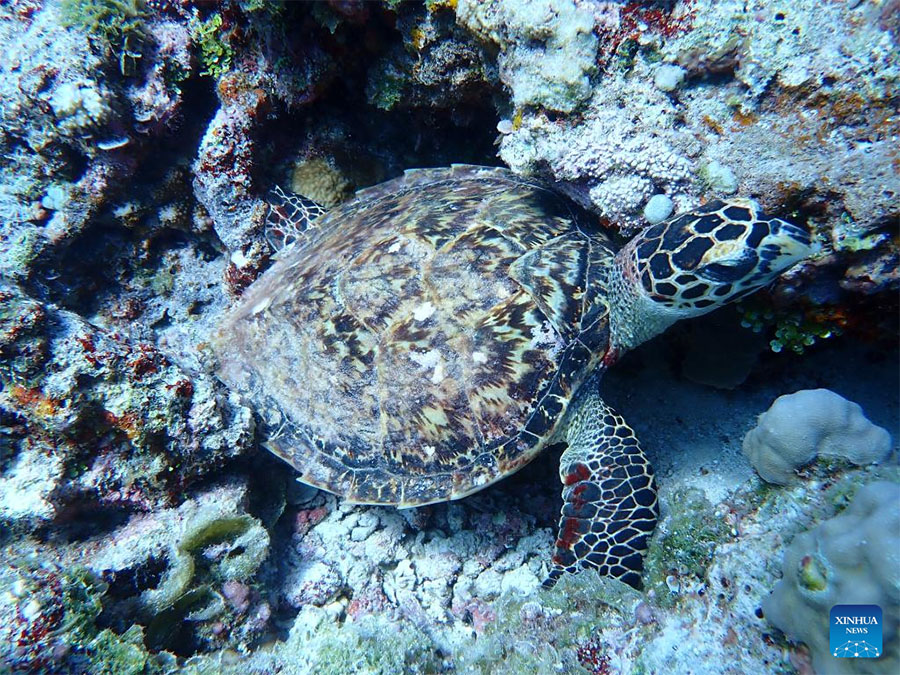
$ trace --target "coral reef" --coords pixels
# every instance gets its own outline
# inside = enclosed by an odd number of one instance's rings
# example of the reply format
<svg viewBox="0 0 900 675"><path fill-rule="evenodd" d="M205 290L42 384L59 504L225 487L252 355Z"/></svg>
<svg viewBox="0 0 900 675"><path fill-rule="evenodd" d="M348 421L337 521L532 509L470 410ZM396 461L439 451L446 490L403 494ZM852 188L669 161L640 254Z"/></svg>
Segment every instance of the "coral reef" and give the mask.
<svg viewBox="0 0 900 675"><path fill-rule="evenodd" d="M865 3L822 4L805 0L799 3L679 2L646 7L639 3L558 3L557 20L543 22L538 44L550 44L567 39L560 21L571 11L594 12L593 24L600 39L592 51L604 64L600 86L571 100L579 103L578 111L546 104L558 89L556 80L568 71L545 59L541 70L518 69L532 84L527 106L513 94L514 122L500 139L500 157L515 170L566 182L573 194L627 233L643 225L641 210L652 195L664 192L681 210L699 200L735 192L754 196L769 210L803 206L823 241L836 241L849 218L856 236L878 250L874 258L895 260L897 245L882 237L897 220L897 184L890 138L896 134L896 119L889 112L900 69L892 58L891 26L877 6ZM503 3L478 3L477 23L460 2L458 20L478 35L491 35L503 47ZM867 286L867 291L897 287L890 274ZM528 2L528 11L538 11L549 3ZM570 68L583 61L569 54ZM566 31L581 24L569 21Z"/></svg>
<svg viewBox="0 0 900 675"><path fill-rule="evenodd" d="M407 512L389 508L362 508L344 504L331 495L314 494L300 498L293 526L291 553L282 572L281 592L289 605L299 610L298 621L335 620L343 614L355 619L374 613L387 613L399 620L425 621L444 626L448 634L468 634L465 617L481 611L505 589L526 593L536 590L545 572L551 544L550 528L535 530L535 513L526 511L521 499L513 498L501 512L490 498L484 501L485 511L482 515L453 504ZM542 502L541 516L550 526L556 514L549 500ZM345 553L340 558L329 554L337 547ZM427 528L413 519L417 517L428 521Z"/></svg>
<svg viewBox="0 0 900 675"><path fill-rule="evenodd" d="M590 76L595 69L598 41L593 31L594 19L589 8L568 0L531 0L525 3L514 0L494 0L487 2L472 0L459 0L456 5L457 21L482 40L493 43L498 51L497 62L500 81L509 89L512 103L516 109L531 106L570 113L592 95Z"/></svg>
<svg viewBox="0 0 900 675"><path fill-rule="evenodd" d="M771 483L786 485L796 479L797 471L820 456L844 459L856 465L862 465L885 460L892 448L889 431L871 423L864 415L860 406L827 389L801 390L789 395L780 396L765 413L761 414L756 427L748 432L743 441L743 451L761 477Z"/></svg>
<svg viewBox="0 0 900 675"><path fill-rule="evenodd" d="M291 110L310 103L330 76L330 59L313 40L308 41L302 54L293 53L290 43L273 52L285 30L279 11L267 11L238 5L229 13L216 13L200 24L195 17L193 32L198 37L206 74L216 77L219 107L203 135L197 157L192 166L194 193L211 218L215 232L231 254L226 280L231 291L239 294L267 263L270 252L262 235L262 223L266 206L261 196L263 192L255 177L261 157L259 138L265 124L275 106Z"/></svg>
<svg viewBox="0 0 900 675"><path fill-rule="evenodd" d="M255 487L241 480L182 493L180 505L140 513L67 546L37 545L39 558L74 560L100 581L83 612L99 601L101 618L88 625L82 644L110 644L107 651L54 655L54 640L38 639L11 661L56 658L60 668L77 657L99 665L116 650L151 665L177 658L187 672L270 672L279 668L301 672L340 672L342 668L421 670L434 666L476 673L519 668L533 673L561 666L575 672L640 672L683 671L699 660L733 663L733 672L756 672L770 665L788 669L787 646L765 636L765 624L754 612L778 576L775 563L784 541L833 513L862 482L879 477L896 481L896 471L863 475L834 466L826 482L805 481L786 491L762 488L727 462L685 474L707 481L686 484L661 462L663 518L647 563L647 587L643 593L588 573L565 579L554 591L541 590L558 514L555 457L549 455L476 498L412 510L353 506L298 483L284 469L250 470ZM720 453L719 435L735 436L751 422L751 406L731 393L679 431L676 423L663 431L666 442L695 449L699 424L712 422L708 442ZM27 539L20 549L2 551L27 584L39 583L23 562L36 545ZM652 400L632 416L658 428L652 412L662 404ZM19 616L27 600L24 595L11 606L0 604L4 616ZM618 378L640 395L640 378L631 370ZM659 367L649 363L646 369L659 388ZM684 409L695 409L698 402L682 393ZM724 481L738 485L732 492L719 490ZM9 629L25 630L22 619L14 620ZM273 642L273 630L280 625L286 632ZM677 394L664 389L659 395L678 399ZM667 462L685 463L676 452ZM61 641L79 633L62 631Z"/></svg>
<svg viewBox="0 0 900 675"><path fill-rule="evenodd" d="M4 557L9 563L0 570L0 583L6 591L0 603L1 660L15 669L66 671L66 667L86 672L132 673L165 672L176 665L176 652L206 644L206 649L221 646L226 635L236 645L253 643L267 626L272 610L249 583L269 551L269 537L259 520L247 513L247 486L232 482L189 497L176 509L162 509L132 517L128 523L105 534L94 535L73 545L59 558L32 541L32 546L44 553L40 562L26 546L5 548Z"/></svg>
<svg viewBox="0 0 900 675"><path fill-rule="evenodd" d="M730 529L724 515L724 509L714 509L701 490L687 489L681 491L674 491L667 501L668 514L659 527L659 533L653 538L646 565L646 587L653 591L661 606L671 606L679 595L702 587L717 543L726 539Z"/></svg>
<svg viewBox="0 0 900 675"><path fill-rule="evenodd" d="M838 515L795 537L787 547L782 566L783 577L762 604L766 619L785 633L789 639L803 642L809 647L815 672L825 675L836 674L894 672L900 665L900 568L897 558L900 547L900 512L896 509L900 496L900 483L883 481L871 483L859 490L848 507ZM836 658L830 653L827 617L832 606L838 604L878 605L883 611L882 631L883 651L877 660Z"/></svg>
<svg viewBox="0 0 900 675"><path fill-rule="evenodd" d="M166 133L176 124L182 101L177 78L169 74L190 72L185 33L164 20L151 24L161 34L158 45L137 37L147 28L137 14L127 17L119 13L119 5L138 6L127 2L72 3L57 7L51 3L39 12L18 14L9 6L0 10L0 39L6 47L0 60L3 129L0 173L4 176L0 199L2 217L0 271L8 277L26 278L37 261L48 252L65 246L85 229L114 192L131 176L151 137ZM112 64L122 58L127 59L129 79ZM73 26L65 29L59 12L66 13ZM95 36L99 36L101 47L95 49Z"/></svg>
<svg viewBox="0 0 900 675"><path fill-rule="evenodd" d="M255 235L260 231L266 210L264 201L253 193L252 173L255 147L252 140L256 117L263 102L255 90L245 92L229 105L220 108L205 133L193 171L195 175L194 188L198 201L205 207L213 222L217 235L232 253L228 276L231 289L238 293L252 281L268 257L268 252L261 238Z"/></svg>
<svg viewBox="0 0 900 675"><path fill-rule="evenodd" d="M66 663L73 672L124 673L131 675L148 672L163 672L176 666L175 656L164 652L150 655L143 644L144 633L137 624L120 634L97 625L103 608L101 599L109 587L100 578L83 569L74 569L56 564L17 561L0 569L0 586L6 590L0 602L0 615L4 619L0 628L0 660L12 671L39 672L57 672Z"/></svg>
<svg viewBox="0 0 900 675"><path fill-rule="evenodd" d="M454 13L446 8L432 5L426 12L413 3L402 3L395 8L398 13L397 27L403 37L391 50L368 70L366 88L367 100L377 108L388 110L396 108L423 107L441 108L470 105L479 98L490 95L482 52L469 34L456 24Z"/></svg>
<svg viewBox="0 0 900 675"><path fill-rule="evenodd" d="M104 608L124 628L137 619L147 630L146 642L157 649L176 646L188 638L178 633L186 630L194 634L189 638L195 649L206 643L205 650L221 645L223 635L229 635L234 644L250 645L266 626L271 610L250 583L269 552L269 534L258 519L247 513L248 487L236 482L215 487L185 501L176 509L156 509L153 513L134 516L127 524L112 532L104 545L90 544L91 554L85 557L89 569L106 579L117 592ZM127 585L135 579L147 581Z"/></svg>
<svg viewBox="0 0 900 675"><path fill-rule="evenodd" d="M105 47L118 58L122 76L133 69L134 60L142 58L139 48L144 38L144 29L143 22L146 17L143 0L63 0L60 4L62 26L79 26L88 34L105 42Z"/></svg>
<svg viewBox="0 0 900 675"><path fill-rule="evenodd" d="M248 410L235 400L221 400L210 377L185 372L151 344L130 342L121 335L100 330L74 314L34 300L9 287L0 291L0 353L2 357L0 405L18 417L27 434L14 447L8 472L0 480L6 499L0 501L1 518L31 527L42 521L59 518L68 506L125 506L145 511L176 498L177 491L199 477L217 471L226 460L247 451L253 439L253 421Z"/></svg>
<svg viewBox="0 0 900 675"><path fill-rule="evenodd" d="M21 0L0 8L0 418L0 671L120 673L371 672L707 672L805 672L829 669L821 635L811 631L828 601L897 601L885 549L861 544L879 519L895 528L896 464L885 436L897 434L895 291L900 283L898 235L896 3L677 0L639 3L568 0L429 0L424 3L132 0ZM620 364L603 379L604 394L635 426L659 473L663 511L640 592L586 573L564 580L552 591L541 590L559 513L556 456L553 452L476 497L412 510L355 506L296 483L291 470L261 451L253 413L210 375L205 344L223 312L271 260L263 229L266 191L278 184L330 205L409 168L453 163L505 164L523 175L543 177L599 217L600 226L625 235L712 198L737 193L813 230L820 252L765 295L743 301L740 318L760 335L699 321ZM831 402L875 439L853 463L818 460L793 481L794 465L811 459L809 448L776 471L784 487L761 483L739 445L754 419L780 392L829 386L864 405L878 432L848 402ZM766 436L767 465L799 428L796 414L786 432ZM723 363L723 342L739 350ZM872 571L862 584L852 564Z"/></svg>

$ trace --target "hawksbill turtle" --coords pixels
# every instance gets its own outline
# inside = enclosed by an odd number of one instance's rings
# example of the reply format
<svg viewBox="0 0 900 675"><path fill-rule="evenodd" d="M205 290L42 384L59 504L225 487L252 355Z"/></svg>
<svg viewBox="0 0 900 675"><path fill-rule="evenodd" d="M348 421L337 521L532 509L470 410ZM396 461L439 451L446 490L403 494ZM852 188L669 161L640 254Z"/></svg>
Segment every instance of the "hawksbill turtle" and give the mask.
<svg viewBox="0 0 900 675"><path fill-rule="evenodd" d="M299 480L358 503L405 507L463 498L522 468L549 444L566 443L560 462L563 502L558 537L546 585L552 586L563 573L589 567L638 587L647 544L659 514L653 471L630 426L599 397L598 378L625 351L660 333L679 318L699 315L760 288L809 253L809 236L799 226L763 215L750 200L715 201L644 230L619 250L578 208L549 187L499 168L455 165L449 168L411 170L398 178L358 192L353 199L312 220L321 210L300 196L281 193L269 210L270 233L298 232L296 240L246 292L221 325L212 342L220 378L254 404L270 434L265 446L300 472Z"/></svg>

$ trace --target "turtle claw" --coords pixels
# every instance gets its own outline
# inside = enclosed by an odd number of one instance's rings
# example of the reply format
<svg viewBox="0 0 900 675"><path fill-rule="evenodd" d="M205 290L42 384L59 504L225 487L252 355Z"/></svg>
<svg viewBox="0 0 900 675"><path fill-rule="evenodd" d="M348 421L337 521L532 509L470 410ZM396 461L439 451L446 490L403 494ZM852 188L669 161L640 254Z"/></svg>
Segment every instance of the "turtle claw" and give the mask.
<svg viewBox="0 0 900 675"><path fill-rule="evenodd" d="M555 565L549 573L542 583L542 587L546 589L552 589L565 572L565 568Z"/></svg>
<svg viewBox="0 0 900 675"><path fill-rule="evenodd" d="M277 253L291 248L298 242L304 240L304 233L313 226L315 220L327 211L324 207L301 195L286 192L280 186L276 186L267 194L267 200L269 207L265 223L265 236L270 245Z"/></svg>

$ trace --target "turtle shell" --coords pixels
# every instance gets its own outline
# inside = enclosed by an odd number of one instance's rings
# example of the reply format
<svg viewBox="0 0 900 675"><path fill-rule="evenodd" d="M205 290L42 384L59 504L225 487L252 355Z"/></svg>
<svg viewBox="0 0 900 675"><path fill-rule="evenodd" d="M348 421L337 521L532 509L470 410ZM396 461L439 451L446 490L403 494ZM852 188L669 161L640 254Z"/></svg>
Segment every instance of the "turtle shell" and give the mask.
<svg viewBox="0 0 900 675"><path fill-rule="evenodd" d="M316 221L304 246L287 251L246 292L213 339L221 380L250 399L268 428L267 447L301 472L300 480L361 503L417 505L463 497L524 466L551 440L571 398L587 371L601 360L608 346L608 309L603 290L613 254L608 239L579 225L573 205L547 188L498 168L459 166L411 171L399 178L365 190Z"/></svg>

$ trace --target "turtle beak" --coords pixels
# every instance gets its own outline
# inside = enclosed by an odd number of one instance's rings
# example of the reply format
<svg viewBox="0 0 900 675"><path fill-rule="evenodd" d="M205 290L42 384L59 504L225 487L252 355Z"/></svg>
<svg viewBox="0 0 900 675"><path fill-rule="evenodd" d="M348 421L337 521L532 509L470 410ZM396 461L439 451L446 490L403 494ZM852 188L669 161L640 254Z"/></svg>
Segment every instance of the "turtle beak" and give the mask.
<svg viewBox="0 0 900 675"><path fill-rule="evenodd" d="M770 243L776 244L779 248L779 266L785 269L809 256L813 251L810 234L803 228L783 220L773 219L770 224L772 232Z"/></svg>

